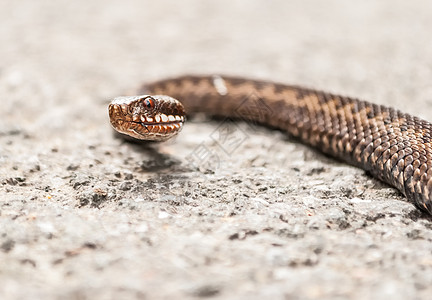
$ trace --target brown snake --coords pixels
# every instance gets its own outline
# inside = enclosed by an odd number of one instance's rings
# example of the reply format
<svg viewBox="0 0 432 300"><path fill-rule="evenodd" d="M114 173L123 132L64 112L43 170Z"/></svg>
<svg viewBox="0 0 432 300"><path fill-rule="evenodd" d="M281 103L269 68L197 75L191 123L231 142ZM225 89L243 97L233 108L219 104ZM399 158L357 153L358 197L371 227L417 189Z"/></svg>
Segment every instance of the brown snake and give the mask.
<svg viewBox="0 0 432 300"><path fill-rule="evenodd" d="M389 107L374 104L364 101L300 87L234 77L216 76L184 76L143 85L138 92L144 96L125 97L115 98L109 106L110 121L116 131L143 140L163 141L177 134L182 128L186 113L204 112L209 115L238 118L255 122L282 130L321 151L370 172L375 177L395 187L420 209L432 215L432 164L431 123ZM172 98L181 99L183 106L176 100Z"/></svg>

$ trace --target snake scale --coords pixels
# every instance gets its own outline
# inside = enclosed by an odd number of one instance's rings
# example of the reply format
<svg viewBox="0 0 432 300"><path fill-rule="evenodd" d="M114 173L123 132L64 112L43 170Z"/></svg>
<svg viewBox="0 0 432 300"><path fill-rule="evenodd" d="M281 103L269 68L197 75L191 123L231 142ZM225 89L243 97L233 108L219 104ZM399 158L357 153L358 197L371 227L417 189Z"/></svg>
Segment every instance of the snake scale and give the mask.
<svg viewBox="0 0 432 300"><path fill-rule="evenodd" d="M110 121L116 131L143 140L163 141L177 134L181 129L185 120L185 115L200 112L213 116L239 118L279 129L299 139L303 142L323 152L367 171L375 177L395 187L420 209L432 215L432 146L431 142L432 124L424 120L399 111L393 108L311 89L263 81L216 75L218 76L185 76L157 81L141 86L137 92L143 96L121 97L114 99L109 106Z"/></svg>

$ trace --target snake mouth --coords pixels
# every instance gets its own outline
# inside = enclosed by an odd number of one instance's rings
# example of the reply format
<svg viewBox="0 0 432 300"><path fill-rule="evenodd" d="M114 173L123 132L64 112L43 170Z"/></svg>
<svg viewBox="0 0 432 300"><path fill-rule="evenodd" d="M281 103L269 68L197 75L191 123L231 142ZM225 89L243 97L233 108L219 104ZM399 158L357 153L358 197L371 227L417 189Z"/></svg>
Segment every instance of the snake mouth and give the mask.
<svg viewBox="0 0 432 300"><path fill-rule="evenodd" d="M164 141L178 134L182 129L184 124L182 121L162 122L145 122L137 121L117 119L112 124L113 128L118 132L137 139L142 140L153 141L151 140L160 141Z"/></svg>
<svg viewBox="0 0 432 300"><path fill-rule="evenodd" d="M157 114L153 117L146 116L142 115L140 117L136 116L133 120L129 121L132 123L138 124L148 129L150 127L155 127L162 128L166 130L173 130L180 129L185 121L185 117L176 115Z"/></svg>
<svg viewBox="0 0 432 300"><path fill-rule="evenodd" d="M133 137L138 139L147 140L153 140L164 141L179 133L184 125L185 117L183 116L178 116L159 114L152 117L147 117L143 115L139 116L137 115L133 116L133 119L126 120L123 118L116 118L112 124L115 130L119 132Z"/></svg>
<svg viewBox="0 0 432 300"><path fill-rule="evenodd" d="M138 118L137 116L132 122L139 123L146 126L159 125L167 125L178 124L182 125L185 121L185 117L184 116L174 115L168 115L161 113L162 114L158 114L153 117L145 116L143 115Z"/></svg>
<svg viewBox="0 0 432 300"><path fill-rule="evenodd" d="M184 122L180 121L164 122L142 122L130 121L130 123L141 125L143 127L147 129L149 129L149 127L154 127L158 126L159 128L163 128L166 130L173 130L180 129L182 126Z"/></svg>
<svg viewBox="0 0 432 300"><path fill-rule="evenodd" d="M181 125L184 123L180 121L168 122L158 122L160 123L154 122L138 122L130 121L133 123L142 124L140 125L147 126L166 125Z"/></svg>

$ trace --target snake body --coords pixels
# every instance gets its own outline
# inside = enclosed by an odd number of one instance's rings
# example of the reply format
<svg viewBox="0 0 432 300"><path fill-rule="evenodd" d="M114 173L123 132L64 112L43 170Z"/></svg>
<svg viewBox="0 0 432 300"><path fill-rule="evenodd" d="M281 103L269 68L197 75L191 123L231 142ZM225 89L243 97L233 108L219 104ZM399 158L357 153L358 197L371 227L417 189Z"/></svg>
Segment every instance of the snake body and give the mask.
<svg viewBox="0 0 432 300"><path fill-rule="evenodd" d="M138 92L144 96L115 99L109 107L111 122L115 130L141 139L164 140L178 133L183 123L185 112L189 114L201 112L214 116L232 117L255 122L282 130L321 151L367 171L375 177L395 187L420 209L432 215L432 147L431 142L432 124L426 121L392 108L352 98L340 96L316 90L270 82L223 76L184 76L158 81L141 86ZM152 123L139 121L148 104L148 97L152 97L153 104L165 110L152 113L166 115L165 120L174 120L178 126L168 122ZM167 104L160 104L165 96L168 100ZM181 100L183 106L178 102L170 97ZM127 105L134 103L132 108ZM156 117L150 116L151 121ZM150 133L148 138L145 133Z"/></svg>

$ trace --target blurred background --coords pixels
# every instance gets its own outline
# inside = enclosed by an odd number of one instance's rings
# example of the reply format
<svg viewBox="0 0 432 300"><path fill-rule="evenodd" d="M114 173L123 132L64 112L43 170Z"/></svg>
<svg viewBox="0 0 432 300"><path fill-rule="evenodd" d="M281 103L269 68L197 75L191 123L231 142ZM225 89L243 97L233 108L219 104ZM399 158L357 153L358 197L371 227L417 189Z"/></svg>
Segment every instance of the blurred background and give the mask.
<svg viewBox="0 0 432 300"><path fill-rule="evenodd" d="M26 298L26 288L42 299L67 294L70 299L109 299L114 288L120 297L189 296L198 297L240 295L248 298L323 299L347 298L360 299L409 299L419 295L431 296L430 224L417 218L414 207L395 191L372 180L361 171L326 159L305 147L283 141L276 132L268 131L248 140L230 161L233 165L202 185L211 187L189 204L170 205L144 193L141 199L120 184L132 178L146 184L153 179L154 172L136 171L136 165L151 165L152 159L148 154L113 139L107 116L107 104L112 97L131 92L143 82L186 74L228 74L301 85L393 106L432 121L432 2L417 0L348 1L344 0L208 0L144 0L0 0L0 193L0 293L11 299ZM198 134L208 137L215 130L215 123L205 127L192 124L185 126L184 138L164 151L177 158L187 156L201 141ZM253 180L260 180L264 191L287 186L282 200L267 206L255 203L245 196L255 184ZM79 206L118 192L117 196L101 204L102 209ZM348 183L355 192L349 197L340 192ZM192 181L204 174L190 172L184 181ZM312 205L318 206L315 217L303 209ZM362 199L355 202L346 201L358 191ZM317 181L324 195L313 193ZM289 168L280 170L281 156ZM307 176L315 178L315 183L302 180Z"/></svg>
<svg viewBox="0 0 432 300"><path fill-rule="evenodd" d="M0 4L0 47L2 89L14 89L3 101L10 114L19 113L12 107L24 106L35 111L71 101L84 105L97 99L108 98L145 81L186 73L214 73L233 74L304 85L344 93L394 105L403 106L407 91L430 89L421 79L431 75L431 44L429 40L430 14L426 1L367 1L357 4L339 0L321 1L199 1L195 0L175 1L42 1L15 1L3 0ZM44 105L40 107L38 98L28 102L28 96L33 92L38 92ZM427 97L417 91L415 101L427 102Z"/></svg>
<svg viewBox="0 0 432 300"><path fill-rule="evenodd" d="M86 112L101 109L101 101L133 89L141 82L187 73L209 74L216 73L245 76L308 86L390 104L427 117L432 115L405 106L407 101L430 105L432 91L427 78L431 78L432 48L429 38L430 16L428 4L423 1L365 1L358 5L341 0L319 1L255 1L239 0L206 1L190 0L180 1L63 1L15 1L3 0L0 4L0 91L2 95L2 121L20 119L21 125L38 130L47 124L64 129L64 115L75 109L68 104L73 103L79 114L70 118L89 117ZM27 115L32 114L31 123Z"/></svg>

